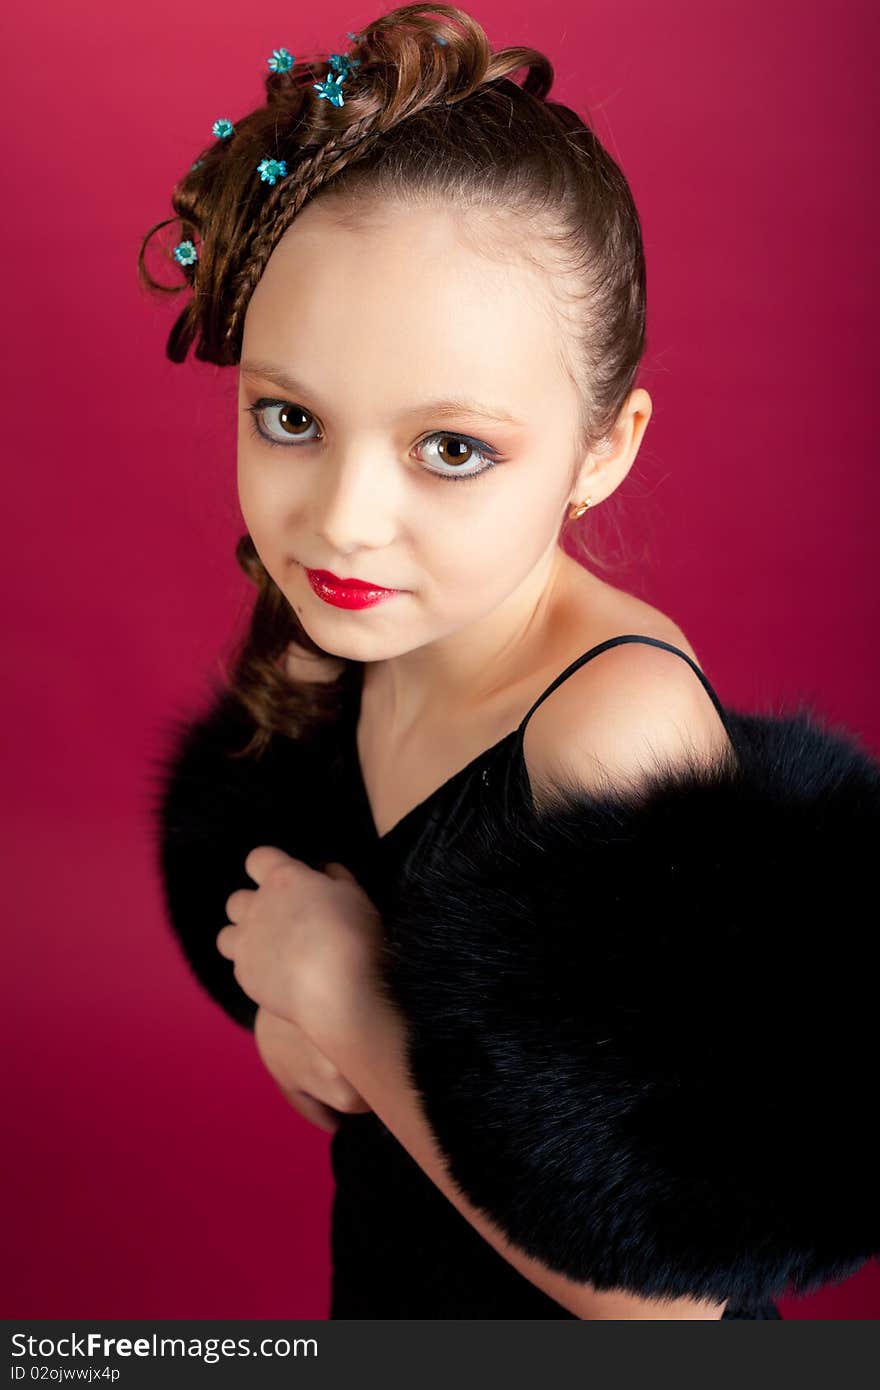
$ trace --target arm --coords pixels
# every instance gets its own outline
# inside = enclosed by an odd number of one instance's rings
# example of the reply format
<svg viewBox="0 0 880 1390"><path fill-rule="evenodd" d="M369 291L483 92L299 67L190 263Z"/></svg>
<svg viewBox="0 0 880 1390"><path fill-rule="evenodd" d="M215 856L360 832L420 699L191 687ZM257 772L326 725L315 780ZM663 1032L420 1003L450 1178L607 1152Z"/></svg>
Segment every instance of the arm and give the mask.
<svg viewBox="0 0 880 1390"><path fill-rule="evenodd" d="M445 1159L427 1122L418 1095L409 1076L406 1059L407 1024L367 968L361 966L361 973L351 979L345 993L350 1003L342 1019L338 1013L339 995L322 1011L328 1034L323 1045L332 1049L337 1066L433 1182L488 1243L524 1276L550 1297L581 1319L719 1319L726 1305L689 1299L649 1300L620 1291L603 1293L557 1274L540 1261L531 1258L505 1238L505 1234L466 1198L449 1175Z"/></svg>

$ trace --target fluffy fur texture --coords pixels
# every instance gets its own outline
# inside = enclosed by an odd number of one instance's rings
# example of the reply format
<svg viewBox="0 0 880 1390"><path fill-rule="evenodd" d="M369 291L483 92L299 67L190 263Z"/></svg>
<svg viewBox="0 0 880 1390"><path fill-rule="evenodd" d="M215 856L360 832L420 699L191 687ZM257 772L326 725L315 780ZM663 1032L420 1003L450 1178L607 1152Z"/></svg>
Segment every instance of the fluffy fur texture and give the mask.
<svg viewBox="0 0 880 1390"><path fill-rule="evenodd" d="M429 1122L459 1188L521 1248L572 1279L652 1297L693 1296L748 1303L840 1280L880 1251L880 1213L874 1133L877 1081L875 860L880 838L880 768L850 735L826 729L806 711L780 716L726 711L739 756L712 770L656 766L640 794L592 796L567 787L538 818L488 817L434 861L422 861L386 912L385 984L409 1021L409 1066Z"/></svg>
<svg viewBox="0 0 880 1390"><path fill-rule="evenodd" d="M430 857L417 857L382 910L387 935L382 962L384 985L408 1021L410 1074L454 1180L515 1244L573 1279L654 1297L694 1296L748 1304L844 1278L880 1250L880 1212L873 1141L877 1082L875 861L880 835L880 766L845 731L832 732L806 711L781 717L726 710L738 756L713 770L657 768L640 794L590 795L565 787L537 819L494 806ZM333 729L304 748L279 737L259 763L229 757L248 737L247 717L222 695L204 719L177 722L174 746L160 759L156 801L160 870L170 920L198 980L237 1022L252 1029L256 1010L214 945L231 891L253 885L243 871L244 856L257 843L274 843L316 867L331 858L357 865L357 848L325 837L335 818L322 798L339 740Z"/></svg>
<svg viewBox="0 0 880 1390"><path fill-rule="evenodd" d="M233 1020L252 1031L258 1006L243 992L233 973L234 964L216 950L216 936L228 920L224 906L232 891L255 886L244 870L244 859L257 844L273 844L316 868L331 857L321 832L334 819L325 801L326 769L339 752L333 738L318 737L305 746L277 735L262 759L239 759L233 755L247 745L252 729L248 715L227 692L215 689L208 710L197 718L177 717L167 721L162 734L165 750L153 760L151 804L159 872L167 916L195 977Z"/></svg>

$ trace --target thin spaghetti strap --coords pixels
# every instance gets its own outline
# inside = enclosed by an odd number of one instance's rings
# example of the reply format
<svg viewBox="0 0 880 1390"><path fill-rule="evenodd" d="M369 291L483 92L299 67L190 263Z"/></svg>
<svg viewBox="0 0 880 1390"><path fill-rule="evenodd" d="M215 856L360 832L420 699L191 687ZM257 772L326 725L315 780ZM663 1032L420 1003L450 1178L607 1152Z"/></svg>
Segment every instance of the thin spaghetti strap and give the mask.
<svg viewBox="0 0 880 1390"><path fill-rule="evenodd" d="M521 722L517 731L521 740L530 717L547 696L561 684L565 679L582 665L608 648L622 643L637 642L645 643L666 649L682 657L691 667L702 683L714 706L728 735L732 738L732 732L729 727L724 706L706 676L689 655L676 646L661 639L637 634L624 634L604 640L578 657L555 678L534 703Z"/></svg>

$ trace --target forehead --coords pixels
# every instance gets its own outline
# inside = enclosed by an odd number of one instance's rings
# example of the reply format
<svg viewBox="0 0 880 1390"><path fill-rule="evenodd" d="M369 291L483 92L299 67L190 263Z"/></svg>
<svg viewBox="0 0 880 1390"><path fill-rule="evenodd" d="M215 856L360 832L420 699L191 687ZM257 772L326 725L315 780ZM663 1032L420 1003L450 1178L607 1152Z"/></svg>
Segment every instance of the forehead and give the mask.
<svg viewBox="0 0 880 1390"><path fill-rule="evenodd" d="M307 207L280 239L253 294L246 318L242 357L289 365L292 376L316 377L334 394L379 391L409 400L439 395L483 397L519 415L523 396L550 398L569 389L559 354L560 327L549 282L515 255L481 248L479 222L466 225L441 207L395 209L393 215L374 210L359 220L340 220L317 203Z"/></svg>

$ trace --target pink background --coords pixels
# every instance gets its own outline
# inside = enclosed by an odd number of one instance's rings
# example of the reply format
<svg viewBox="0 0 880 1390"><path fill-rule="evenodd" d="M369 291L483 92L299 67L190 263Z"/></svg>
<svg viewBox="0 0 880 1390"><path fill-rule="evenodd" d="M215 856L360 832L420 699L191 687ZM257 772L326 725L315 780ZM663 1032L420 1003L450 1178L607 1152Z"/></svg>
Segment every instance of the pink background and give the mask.
<svg viewBox="0 0 880 1390"><path fill-rule="evenodd" d="M162 913L148 817L148 765L169 712L189 709L242 621L252 593L232 557L242 526L235 493L235 370L166 362L163 345L176 307L145 300L135 282L139 236L169 211L170 186L209 138L214 118L239 116L259 100L270 50L341 52L374 6L154 2L131 10L101 3L27 5L8 17L2 127L7 137L5 286L6 577L7 887L4 1192L8 1195L5 1317L326 1317L328 1306L329 1137L290 1109L261 1065L252 1042L192 981ZM739 706L806 697L880 751L877 548L880 495L874 440L877 186L875 170L877 19L871 3L633 0L570 4L474 3L493 45L529 43L547 52L558 73L553 94L591 117L630 180L644 224L649 282L649 349L642 373L655 413L625 492L626 540L639 562L612 581L647 597L681 622L722 699ZM788 1319L871 1319L880 1315L879 1266L872 1264L846 1283L780 1306Z"/></svg>

